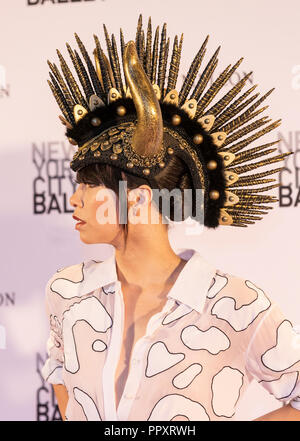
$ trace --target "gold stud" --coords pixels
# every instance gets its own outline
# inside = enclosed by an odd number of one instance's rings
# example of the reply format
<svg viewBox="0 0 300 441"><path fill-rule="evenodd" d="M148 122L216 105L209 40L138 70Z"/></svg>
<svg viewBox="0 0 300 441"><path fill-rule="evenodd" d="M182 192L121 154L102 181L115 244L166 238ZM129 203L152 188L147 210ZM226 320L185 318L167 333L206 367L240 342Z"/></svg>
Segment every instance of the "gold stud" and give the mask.
<svg viewBox="0 0 300 441"><path fill-rule="evenodd" d="M170 147L169 146L168 150L167 150L170 155L174 153L174 149Z"/></svg>
<svg viewBox="0 0 300 441"><path fill-rule="evenodd" d="M216 200L218 199L220 195L218 191L216 190L212 190L211 192L210 190L209 196L211 199Z"/></svg>
<svg viewBox="0 0 300 441"><path fill-rule="evenodd" d="M101 152L99 151L95 151L94 153L94 157L99 157L101 154Z"/></svg>
<svg viewBox="0 0 300 441"><path fill-rule="evenodd" d="M70 143L70 144L75 145L79 144L74 140L75 139L69 138L68 139Z"/></svg>
<svg viewBox="0 0 300 441"><path fill-rule="evenodd" d="M77 159L82 160L86 157L85 156L81 156Z"/></svg>
<svg viewBox="0 0 300 441"><path fill-rule="evenodd" d="M95 127L96 127L100 126L101 122L100 118L96 117L93 117L91 120L91 125Z"/></svg>
<svg viewBox="0 0 300 441"><path fill-rule="evenodd" d="M116 111L119 116L123 116L127 113L127 109L123 106L118 106L116 110Z"/></svg>
<svg viewBox="0 0 300 441"><path fill-rule="evenodd" d="M181 122L181 118L180 115L176 114L172 116L172 123L174 126L178 126Z"/></svg>
<svg viewBox="0 0 300 441"><path fill-rule="evenodd" d="M115 154L112 154L110 157L111 160L117 160L118 158L119 157Z"/></svg>
<svg viewBox="0 0 300 441"><path fill-rule="evenodd" d="M223 222L227 222L228 220L229 219L225 216L223 216L222 219Z"/></svg>
<svg viewBox="0 0 300 441"><path fill-rule="evenodd" d="M96 141L92 143L91 148L90 146L91 151L95 151L99 146L100 145L98 141Z"/></svg>
<svg viewBox="0 0 300 441"><path fill-rule="evenodd" d="M163 161L159 163L159 167L162 168L165 166L165 161L164 163Z"/></svg>
<svg viewBox="0 0 300 441"><path fill-rule="evenodd" d="M217 168L217 162L214 160L212 160L207 163L207 167L209 170L213 170Z"/></svg>
<svg viewBox="0 0 300 441"><path fill-rule="evenodd" d="M150 174L150 170L147 168L145 169L143 169L143 173L146 175L149 175Z"/></svg>
<svg viewBox="0 0 300 441"><path fill-rule="evenodd" d="M176 97L176 96L174 93L170 95L170 97L173 101Z"/></svg>
<svg viewBox="0 0 300 441"><path fill-rule="evenodd" d="M230 202L233 202L234 201L234 197L232 196L230 196L229 199Z"/></svg>
<svg viewBox="0 0 300 441"><path fill-rule="evenodd" d="M131 162L129 162L126 164L128 168L133 168L134 164Z"/></svg>
<svg viewBox="0 0 300 441"><path fill-rule="evenodd" d="M123 149L122 148L121 144L115 144L113 147L113 152L117 154L121 153Z"/></svg>
<svg viewBox="0 0 300 441"><path fill-rule="evenodd" d="M226 161L230 159L229 155L225 155L224 158Z"/></svg>
<svg viewBox="0 0 300 441"><path fill-rule="evenodd" d="M193 142L198 145L202 143L203 141L203 136L200 134L196 134L193 138Z"/></svg>

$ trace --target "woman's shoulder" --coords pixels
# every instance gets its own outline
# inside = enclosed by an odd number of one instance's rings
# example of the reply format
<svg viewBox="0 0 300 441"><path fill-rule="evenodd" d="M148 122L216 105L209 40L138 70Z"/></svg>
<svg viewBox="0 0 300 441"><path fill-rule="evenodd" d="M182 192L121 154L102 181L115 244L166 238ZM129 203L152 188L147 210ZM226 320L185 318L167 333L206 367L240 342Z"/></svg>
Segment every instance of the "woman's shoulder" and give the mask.
<svg viewBox="0 0 300 441"><path fill-rule="evenodd" d="M46 296L57 297L64 299L70 299L74 297L79 297L86 293L87 290L91 290L90 285L94 278L92 276L99 267L102 261L86 260L79 263L63 267L57 270L48 280L46 286Z"/></svg>
<svg viewBox="0 0 300 441"><path fill-rule="evenodd" d="M254 319L260 315L264 315L271 307L273 302L267 293L265 287L249 278L247 278L217 269L207 295L208 299L212 299L211 310L211 314L221 319L229 321L235 330L240 330L248 326Z"/></svg>

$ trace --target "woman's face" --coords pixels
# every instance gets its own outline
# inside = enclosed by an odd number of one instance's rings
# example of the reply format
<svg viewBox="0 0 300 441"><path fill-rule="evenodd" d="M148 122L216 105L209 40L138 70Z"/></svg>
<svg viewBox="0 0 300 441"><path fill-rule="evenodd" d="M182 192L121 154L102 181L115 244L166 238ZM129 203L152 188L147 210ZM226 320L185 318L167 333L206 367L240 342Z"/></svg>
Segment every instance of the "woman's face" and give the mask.
<svg viewBox="0 0 300 441"><path fill-rule="evenodd" d="M73 218L77 221L75 228L80 232L80 238L83 242L88 244L97 243L112 243L116 236L121 232L121 228L118 222L117 200L114 192L103 185L97 186L92 186L88 184L80 183L70 199L70 203L74 208Z"/></svg>

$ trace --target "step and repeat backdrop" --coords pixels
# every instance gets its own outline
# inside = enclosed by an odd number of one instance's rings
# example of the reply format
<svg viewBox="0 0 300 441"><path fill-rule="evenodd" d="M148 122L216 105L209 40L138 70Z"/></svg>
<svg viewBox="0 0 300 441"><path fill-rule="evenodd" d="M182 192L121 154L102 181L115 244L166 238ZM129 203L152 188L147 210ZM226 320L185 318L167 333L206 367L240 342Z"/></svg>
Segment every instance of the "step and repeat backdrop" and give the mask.
<svg viewBox="0 0 300 441"><path fill-rule="evenodd" d="M56 420L60 418L52 387L41 377L41 369L47 357L46 346L49 330L45 309L44 292L47 281L57 269L91 258L100 260L109 256L113 250L109 245L85 245L81 243L72 218L69 199L74 189L69 163L76 148L64 138L64 129L58 118L59 111L47 83L48 73L47 59L58 63L56 48L68 58L65 42L75 46L74 32L78 33L89 51L93 50L93 33L97 34L104 46L103 22L107 25L109 32L119 35L119 28L123 28L126 40L134 39L138 15L142 12L145 25L150 15L154 27L167 22L168 36L184 33L183 53L179 81L183 80L183 75L206 36L210 35L206 59L221 45L218 64L214 78L229 64L234 64L242 55L245 59L224 89L228 90L248 72L253 71L246 86L258 84L257 90L261 95L275 87L267 102L271 106L264 112L274 120L283 118L278 128L264 137L264 143L279 139L280 152L295 151L282 164L281 187L269 191L280 200L264 219L247 228L221 227L214 231L205 229L201 234L189 234L181 227L169 229L173 248L194 248L221 270L249 279L260 287L279 304L289 320L300 325L299 225L300 221L300 56L299 1L274 2L270 0L253 0L249 3L233 0L208 2L200 0L177 1L111 0L0 0L0 164L1 212L0 320L0 420ZM281 403L268 394L258 383L253 382L238 406L235 420L250 420L280 407Z"/></svg>

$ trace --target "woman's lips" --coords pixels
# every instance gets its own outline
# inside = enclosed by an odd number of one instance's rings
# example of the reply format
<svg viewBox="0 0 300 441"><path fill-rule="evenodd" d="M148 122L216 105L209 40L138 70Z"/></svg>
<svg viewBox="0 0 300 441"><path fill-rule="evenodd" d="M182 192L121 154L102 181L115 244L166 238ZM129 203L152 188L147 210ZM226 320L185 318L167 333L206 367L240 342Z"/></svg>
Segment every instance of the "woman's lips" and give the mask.
<svg viewBox="0 0 300 441"><path fill-rule="evenodd" d="M78 221L75 226L75 229L80 229L87 223L76 216L74 215L72 216L73 218L74 219Z"/></svg>

